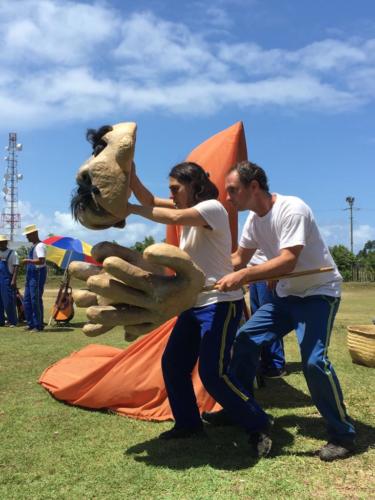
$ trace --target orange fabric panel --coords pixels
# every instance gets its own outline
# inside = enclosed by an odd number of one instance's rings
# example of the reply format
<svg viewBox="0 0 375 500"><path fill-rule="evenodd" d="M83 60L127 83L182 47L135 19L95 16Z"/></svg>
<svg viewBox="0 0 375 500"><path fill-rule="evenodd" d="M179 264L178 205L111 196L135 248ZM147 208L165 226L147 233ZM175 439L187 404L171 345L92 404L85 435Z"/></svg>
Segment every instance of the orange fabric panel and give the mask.
<svg viewBox="0 0 375 500"><path fill-rule="evenodd" d="M166 420L173 419L164 386L161 367L161 357L176 319L173 318L156 329L124 349L92 344L48 367L41 376L38 382L58 399L74 405L92 409L106 408L126 416L147 420ZM246 159L246 142L242 123L239 122L207 140L191 152L187 159L196 162L209 172L212 180L219 187L220 199L226 207L230 216L233 248L237 246L237 212L225 202L224 184L225 174L235 162ZM200 411L210 411L218 406L205 390L195 368L192 378ZM167 226L167 242L178 246L179 236L179 228L175 226Z"/></svg>
<svg viewBox="0 0 375 500"><path fill-rule="evenodd" d="M226 200L225 185L225 180L226 174L232 166L236 163L247 159L247 152L246 141L242 121L237 123L213 136L204 142L196 148L188 155L187 160L195 162L201 165L210 174L210 178L219 189L219 199L226 209L229 215L232 237L232 252L237 248L238 236L238 221L237 210Z"/></svg>

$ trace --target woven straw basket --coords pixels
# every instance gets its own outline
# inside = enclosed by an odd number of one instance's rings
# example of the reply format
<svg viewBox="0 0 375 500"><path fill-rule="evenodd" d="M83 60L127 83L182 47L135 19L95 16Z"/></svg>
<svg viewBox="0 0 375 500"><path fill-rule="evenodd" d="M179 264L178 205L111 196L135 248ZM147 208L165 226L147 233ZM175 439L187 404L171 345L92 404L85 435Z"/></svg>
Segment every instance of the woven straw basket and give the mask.
<svg viewBox="0 0 375 500"><path fill-rule="evenodd" d="M348 333L347 338L348 348L353 362L370 367L375 367L375 325L356 325L347 327Z"/></svg>

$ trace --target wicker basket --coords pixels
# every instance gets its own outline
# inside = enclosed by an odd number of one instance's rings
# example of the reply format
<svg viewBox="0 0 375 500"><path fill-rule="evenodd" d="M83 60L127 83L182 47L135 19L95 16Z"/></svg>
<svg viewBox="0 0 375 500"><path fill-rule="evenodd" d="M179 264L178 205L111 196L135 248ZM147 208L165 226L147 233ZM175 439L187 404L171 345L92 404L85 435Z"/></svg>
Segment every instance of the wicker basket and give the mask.
<svg viewBox="0 0 375 500"><path fill-rule="evenodd" d="M370 367L375 367L375 325L355 325L347 327L348 332L347 341L350 354L353 362Z"/></svg>

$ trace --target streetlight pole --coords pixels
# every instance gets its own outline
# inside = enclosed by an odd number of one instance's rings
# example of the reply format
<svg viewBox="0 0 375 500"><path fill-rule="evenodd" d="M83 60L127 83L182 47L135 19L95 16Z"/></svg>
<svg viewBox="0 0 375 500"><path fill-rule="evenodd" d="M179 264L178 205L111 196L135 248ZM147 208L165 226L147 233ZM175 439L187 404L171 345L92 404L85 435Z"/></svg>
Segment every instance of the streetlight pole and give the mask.
<svg viewBox="0 0 375 500"><path fill-rule="evenodd" d="M347 198L346 196L346 201L349 205L350 219L350 248L352 254L353 252L353 207L355 199L354 197L348 196Z"/></svg>

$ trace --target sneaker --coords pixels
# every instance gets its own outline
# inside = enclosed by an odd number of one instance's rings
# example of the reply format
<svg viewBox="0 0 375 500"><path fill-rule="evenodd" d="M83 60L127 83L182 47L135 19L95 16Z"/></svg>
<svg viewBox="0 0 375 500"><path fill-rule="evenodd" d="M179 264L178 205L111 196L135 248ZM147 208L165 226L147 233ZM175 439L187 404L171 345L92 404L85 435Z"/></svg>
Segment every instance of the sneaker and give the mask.
<svg viewBox="0 0 375 500"><path fill-rule="evenodd" d="M269 455L272 448L272 440L268 432L257 432L250 434L249 443L253 450L255 457L259 458L263 458Z"/></svg>
<svg viewBox="0 0 375 500"><path fill-rule="evenodd" d="M262 372L262 376L266 378L280 378L288 375L288 373L286 369L285 368L279 369L275 368L271 368Z"/></svg>
<svg viewBox="0 0 375 500"><path fill-rule="evenodd" d="M7 326L10 328L15 328L16 325L10 324Z"/></svg>
<svg viewBox="0 0 375 500"><path fill-rule="evenodd" d="M199 437L207 437L202 427L194 428L181 428L175 426L171 429L160 434L159 439L167 440L176 439L194 438Z"/></svg>
<svg viewBox="0 0 375 500"><path fill-rule="evenodd" d="M337 459L343 459L348 457L354 453L355 449L355 441L341 441L334 440L336 441L330 441L319 450L319 458L323 461L333 461Z"/></svg>
<svg viewBox="0 0 375 500"><path fill-rule="evenodd" d="M23 328L23 331L31 331L34 329L32 327L28 326L27 326Z"/></svg>
<svg viewBox="0 0 375 500"><path fill-rule="evenodd" d="M229 416L227 412L223 409L222 410L210 412L203 412L202 415L202 419L204 422L214 426L226 426L235 425L231 418Z"/></svg>

